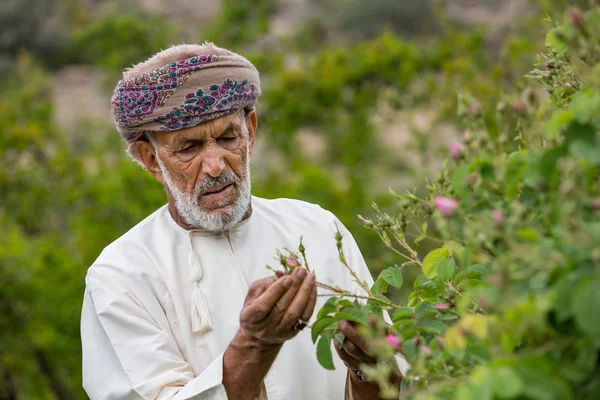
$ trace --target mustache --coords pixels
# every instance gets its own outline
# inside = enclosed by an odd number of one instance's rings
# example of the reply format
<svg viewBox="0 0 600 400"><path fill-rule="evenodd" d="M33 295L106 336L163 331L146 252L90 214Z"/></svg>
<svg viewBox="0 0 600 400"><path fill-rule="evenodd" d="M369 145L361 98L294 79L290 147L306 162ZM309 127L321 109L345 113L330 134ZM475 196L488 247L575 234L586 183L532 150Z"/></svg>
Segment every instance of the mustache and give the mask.
<svg viewBox="0 0 600 400"><path fill-rule="evenodd" d="M240 179L234 172L230 171L224 171L217 177L208 177L203 180L197 184L194 190L194 194L197 198L202 192L211 190L211 189L221 185L228 184L234 184L239 183Z"/></svg>

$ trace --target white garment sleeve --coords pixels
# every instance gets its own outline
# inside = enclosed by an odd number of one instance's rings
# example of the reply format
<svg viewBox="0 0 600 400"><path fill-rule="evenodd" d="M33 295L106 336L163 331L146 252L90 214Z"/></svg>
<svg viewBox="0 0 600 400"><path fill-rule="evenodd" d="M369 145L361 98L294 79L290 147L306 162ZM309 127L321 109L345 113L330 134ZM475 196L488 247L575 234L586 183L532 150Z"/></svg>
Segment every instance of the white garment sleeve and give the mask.
<svg viewBox="0 0 600 400"><path fill-rule="evenodd" d="M222 354L217 357L202 373L195 377L191 368L182 355L176 342L170 332L164 312L158 313L156 308L160 306L150 289L138 289L134 295L120 280L96 273L91 280L88 275L81 320L81 328L83 359L83 386L91 400L138 400L142 399L177 400L193 399L200 400L217 400L228 399L222 382Z"/></svg>

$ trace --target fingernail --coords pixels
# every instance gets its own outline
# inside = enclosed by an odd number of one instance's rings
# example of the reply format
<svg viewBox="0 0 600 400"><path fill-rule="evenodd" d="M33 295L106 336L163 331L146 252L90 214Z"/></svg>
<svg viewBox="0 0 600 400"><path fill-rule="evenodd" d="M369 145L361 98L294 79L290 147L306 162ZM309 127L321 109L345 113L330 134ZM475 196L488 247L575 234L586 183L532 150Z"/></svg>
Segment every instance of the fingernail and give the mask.
<svg viewBox="0 0 600 400"><path fill-rule="evenodd" d="M304 278L307 272L304 268L299 268L297 273L299 278Z"/></svg>
<svg viewBox="0 0 600 400"><path fill-rule="evenodd" d="M311 273L309 273L308 276L308 278L307 278L310 283L314 282L315 280L315 275Z"/></svg>

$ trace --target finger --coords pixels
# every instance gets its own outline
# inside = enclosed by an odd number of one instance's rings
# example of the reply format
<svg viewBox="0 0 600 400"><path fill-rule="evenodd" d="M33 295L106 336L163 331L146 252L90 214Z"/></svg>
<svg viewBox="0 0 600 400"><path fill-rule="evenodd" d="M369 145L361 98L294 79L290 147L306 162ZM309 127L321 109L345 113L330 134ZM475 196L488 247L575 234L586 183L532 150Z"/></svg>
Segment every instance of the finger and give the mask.
<svg viewBox="0 0 600 400"><path fill-rule="evenodd" d="M338 355L345 365L350 368L359 369L360 365L361 362L356 358L349 354L337 340L334 341L334 346Z"/></svg>
<svg viewBox="0 0 600 400"><path fill-rule="evenodd" d="M291 327L302 315L311 297L311 295L315 286L315 278L314 274L310 273L305 276L305 277L301 287L288 308L280 323L281 326L286 327Z"/></svg>
<svg viewBox="0 0 600 400"><path fill-rule="evenodd" d="M263 319L270 313L274 306L288 290L292 282L292 277L287 276L278 280L270 286L246 308L245 312L252 316L252 320L255 322L261 321Z"/></svg>
<svg viewBox="0 0 600 400"><path fill-rule="evenodd" d="M361 361L367 358L366 354L350 340L346 338L343 343L342 347L346 352L348 354L354 358Z"/></svg>
<svg viewBox="0 0 600 400"><path fill-rule="evenodd" d="M292 302L295 296L302 284L303 280L307 273L306 269L302 268L297 268L290 277L293 280L289 288L283 296L279 300L275 305L275 309L278 314L277 318L281 318L286 312L288 308Z"/></svg>
<svg viewBox="0 0 600 400"><path fill-rule="evenodd" d="M263 278L252 283L248 291L248 293L244 302L244 305L248 304L248 303L257 298L265 292L271 285L275 283L275 279L274 281L271 276L267 278Z"/></svg>
<svg viewBox="0 0 600 400"><path fill-rule="evenodd" d="M338 321L338 328L346 337L349 340L357 346L364 352L367 352L367 348L368 348L367 344L365 340L354 325L348 321Z"/></svg>
<svg viewBox="0 0 600 400"><path fill-rule="evenodd" d="M309 299L308 303L305 308L301 318L305 321L309 321L314 311L317 299L317 289L316 285L315 285Z"/></svg>

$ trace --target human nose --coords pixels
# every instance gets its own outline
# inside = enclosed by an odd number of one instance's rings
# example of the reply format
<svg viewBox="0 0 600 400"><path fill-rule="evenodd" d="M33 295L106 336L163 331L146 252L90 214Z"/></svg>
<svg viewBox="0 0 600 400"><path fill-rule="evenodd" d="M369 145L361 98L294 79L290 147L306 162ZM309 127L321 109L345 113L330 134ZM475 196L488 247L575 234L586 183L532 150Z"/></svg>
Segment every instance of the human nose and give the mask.
<svg viewBox="0 0 600 400"><path fill-rule="evenodd" d="M222 151L218 146L212 146L206 150L205 154L202 155L202 159L201 172L215 178L218 177L225 168L225 163Z"/></svg>

